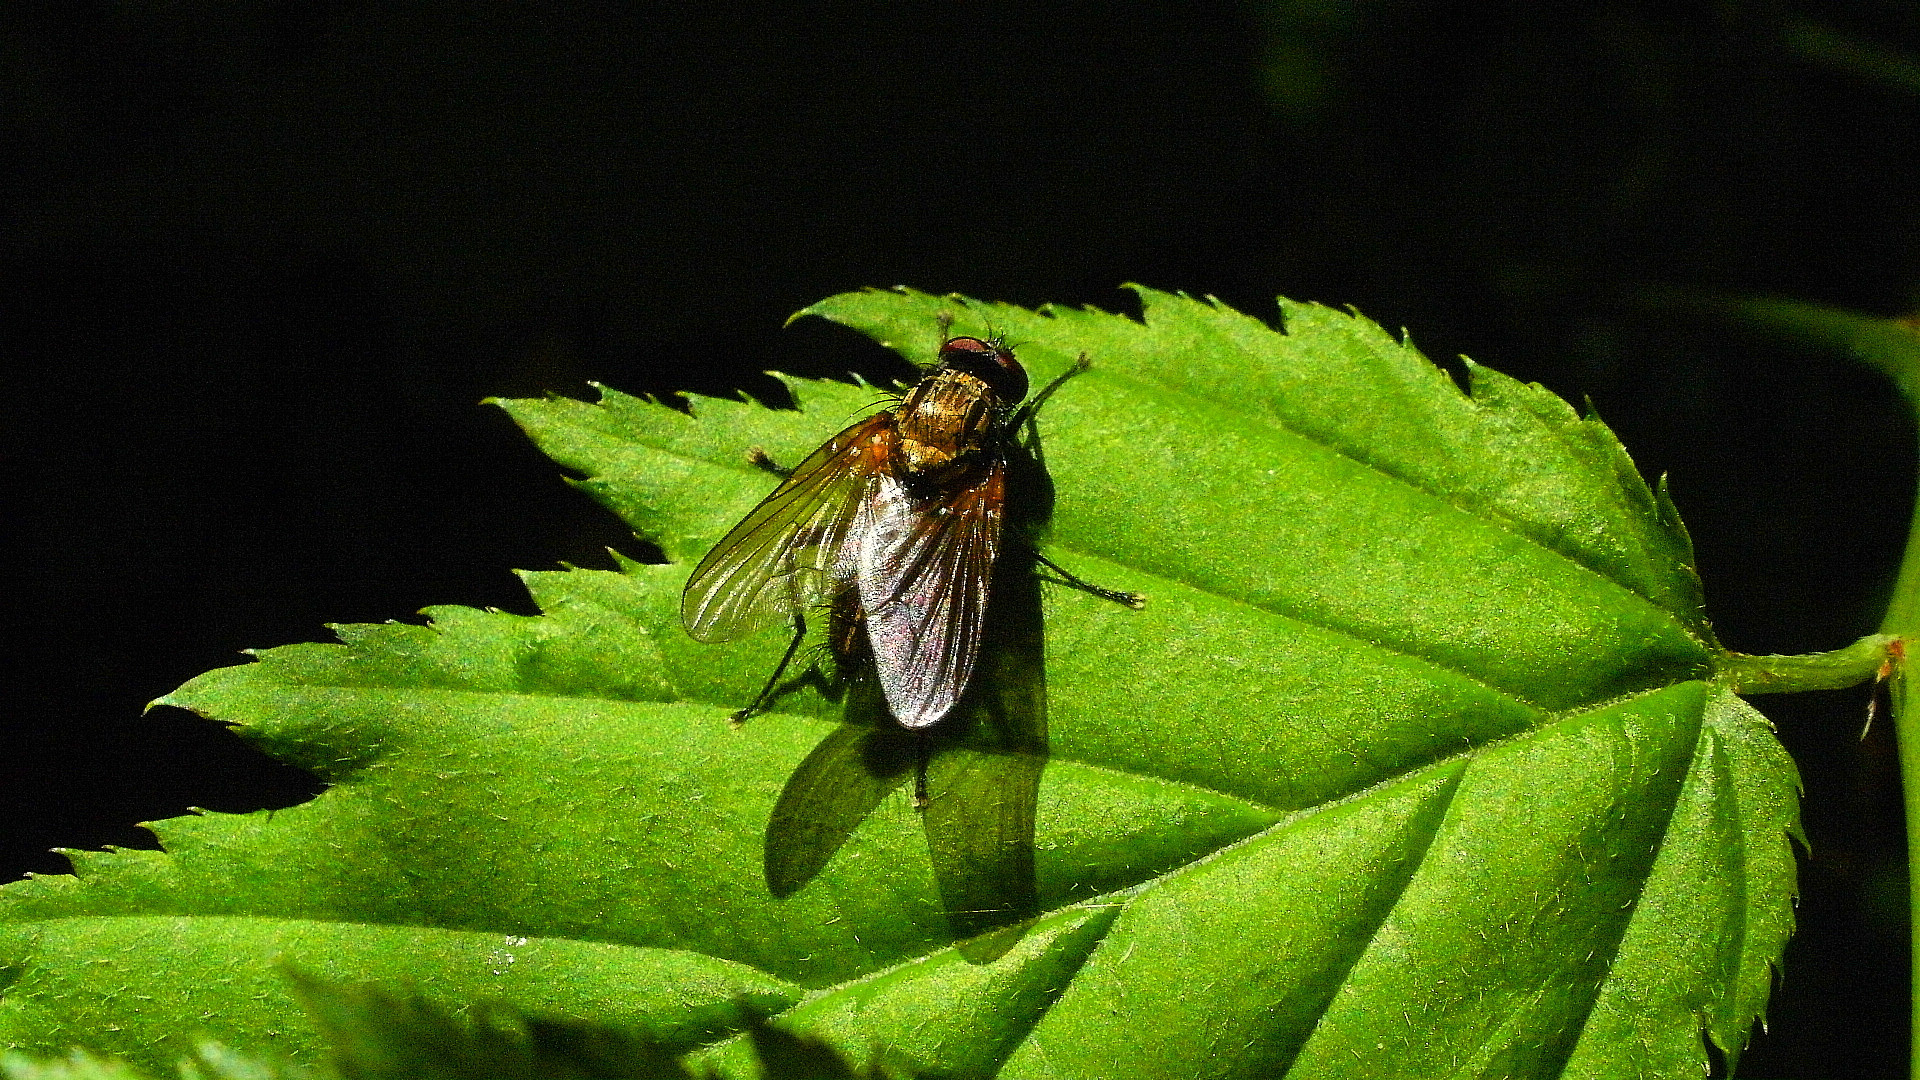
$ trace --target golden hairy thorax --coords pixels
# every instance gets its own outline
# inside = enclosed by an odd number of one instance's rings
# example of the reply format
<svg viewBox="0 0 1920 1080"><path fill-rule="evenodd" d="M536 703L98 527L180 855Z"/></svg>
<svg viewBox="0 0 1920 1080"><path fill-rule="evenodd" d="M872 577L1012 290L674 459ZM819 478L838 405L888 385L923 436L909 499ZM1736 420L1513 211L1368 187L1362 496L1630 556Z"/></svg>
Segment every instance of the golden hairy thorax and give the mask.
<svg viewBox="0 0 1920 1080"><path fill-rule="evenodd" d="M983 379L954 369L941 369L915 387L896 412L897 452L896 466L903 480L937 486L965 471L988 446L993 433L995 396Z"/></svg>

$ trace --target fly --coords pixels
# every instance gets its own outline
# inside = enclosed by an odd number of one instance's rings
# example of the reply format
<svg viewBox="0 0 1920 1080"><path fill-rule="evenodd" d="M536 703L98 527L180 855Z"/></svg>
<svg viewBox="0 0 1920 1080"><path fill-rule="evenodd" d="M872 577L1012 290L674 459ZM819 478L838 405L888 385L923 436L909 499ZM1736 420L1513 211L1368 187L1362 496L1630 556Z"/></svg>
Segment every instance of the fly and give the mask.
<svg viewBox="0 0 1920 1080"><path fill-rule="evenodd" d="M1029 377L1000 338L943 337L938 363L891 408L852 424L787 472L755 450L754 461L783 477L782 483L724 537L696 567L681 597L683 626L700 642L726 641L784 620L795 633L777 668L752 703L732 715L736 724L769 708L804 637L808 612L827 610L829 647L842 665L871 661L888 708L901 726L919 732L949 716L967 688L981 650L990 583L1002 547L1008 464L1017 433L1060 385L1089 366L1085 355L1025 404ZM1137 609L1144 597L1089 585L1039 556L1071 586Z"/></svg>

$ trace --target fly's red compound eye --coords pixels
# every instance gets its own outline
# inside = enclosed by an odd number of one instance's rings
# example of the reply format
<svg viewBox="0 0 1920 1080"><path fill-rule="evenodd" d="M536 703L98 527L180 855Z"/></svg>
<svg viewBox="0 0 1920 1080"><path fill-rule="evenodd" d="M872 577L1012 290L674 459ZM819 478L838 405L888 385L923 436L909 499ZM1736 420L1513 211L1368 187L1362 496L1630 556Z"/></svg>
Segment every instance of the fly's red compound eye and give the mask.
<svg viewBox="0 0 1920 1080"><path fill-rule="evenodd" d="M974 375L983 380L1004 403L1011 404L1024 400L1028 390L1028 377L1012 352L997 341L987 341L970 337L958 337L949 340L941 347L940 364Z"/></svg>

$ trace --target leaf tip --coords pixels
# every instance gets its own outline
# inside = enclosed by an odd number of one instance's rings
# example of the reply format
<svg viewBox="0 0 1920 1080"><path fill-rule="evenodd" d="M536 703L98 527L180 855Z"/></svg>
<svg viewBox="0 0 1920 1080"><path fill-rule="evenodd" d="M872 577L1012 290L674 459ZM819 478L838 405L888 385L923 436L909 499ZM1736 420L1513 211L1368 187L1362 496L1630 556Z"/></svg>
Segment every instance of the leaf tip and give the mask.
<svg viewBox="0 0 1920 1080"><path fill-rule="evenodd" d="M1178 292L1171 293L1136 282L1125 282L1119 288L1134 293L1142 307L1143 311L1149 308L1156 302L1167 300L1192 300L1186 294Z"/></svg>

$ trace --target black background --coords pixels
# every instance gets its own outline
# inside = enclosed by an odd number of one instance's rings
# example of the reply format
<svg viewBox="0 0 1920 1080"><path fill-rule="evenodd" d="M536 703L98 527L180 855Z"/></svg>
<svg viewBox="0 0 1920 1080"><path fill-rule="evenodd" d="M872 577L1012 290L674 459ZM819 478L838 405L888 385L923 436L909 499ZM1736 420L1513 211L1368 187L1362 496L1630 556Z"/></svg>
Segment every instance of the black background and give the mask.
<svg viewBox="0 0 1920 1080"><path fill-rule="evenodd" d="M1914 431L1887 387L1840 356L1634 303L1648 289L1788 295L1890 316L1911 310L1920 278L1920 88L1874 73L1878 46L1920 53L1920 19L1907 4L1764 7L1698 1L1558 5L1378 2L819 4L709 17L652 5L10 2L0 12L0 350L13 642L0 832L6 877L66 868L51 846L151 845L134 823L202 807L234 811L301 802L314 782L253 752L216 725L142 704L246 648L327 638L322 623L389 620L441 602L531 611L509 569L606 564L605 546L639 550L621 525L574 492L482 396L545 391L774 391L760 370L898 375L896 360L834 327L780 325L795 308L850 287L899 284L1001 300L1129 307L1121 281L1211 294L1268 318L1274 294L1353 306L1441 358L1461 354L1598 406L1650 477L1666 473L1695 537L1712 616L1729 646L1754 653L1829 649L1875 629L1914 498ZM1801 931L1743 1075L1905 1075L1905 886L1896 770L1885 725L1860 740L1865 690L1761 701L1803 768L1812 857L1803 863ZM1823 27L1866 44L1819 48Z"/></svg>

